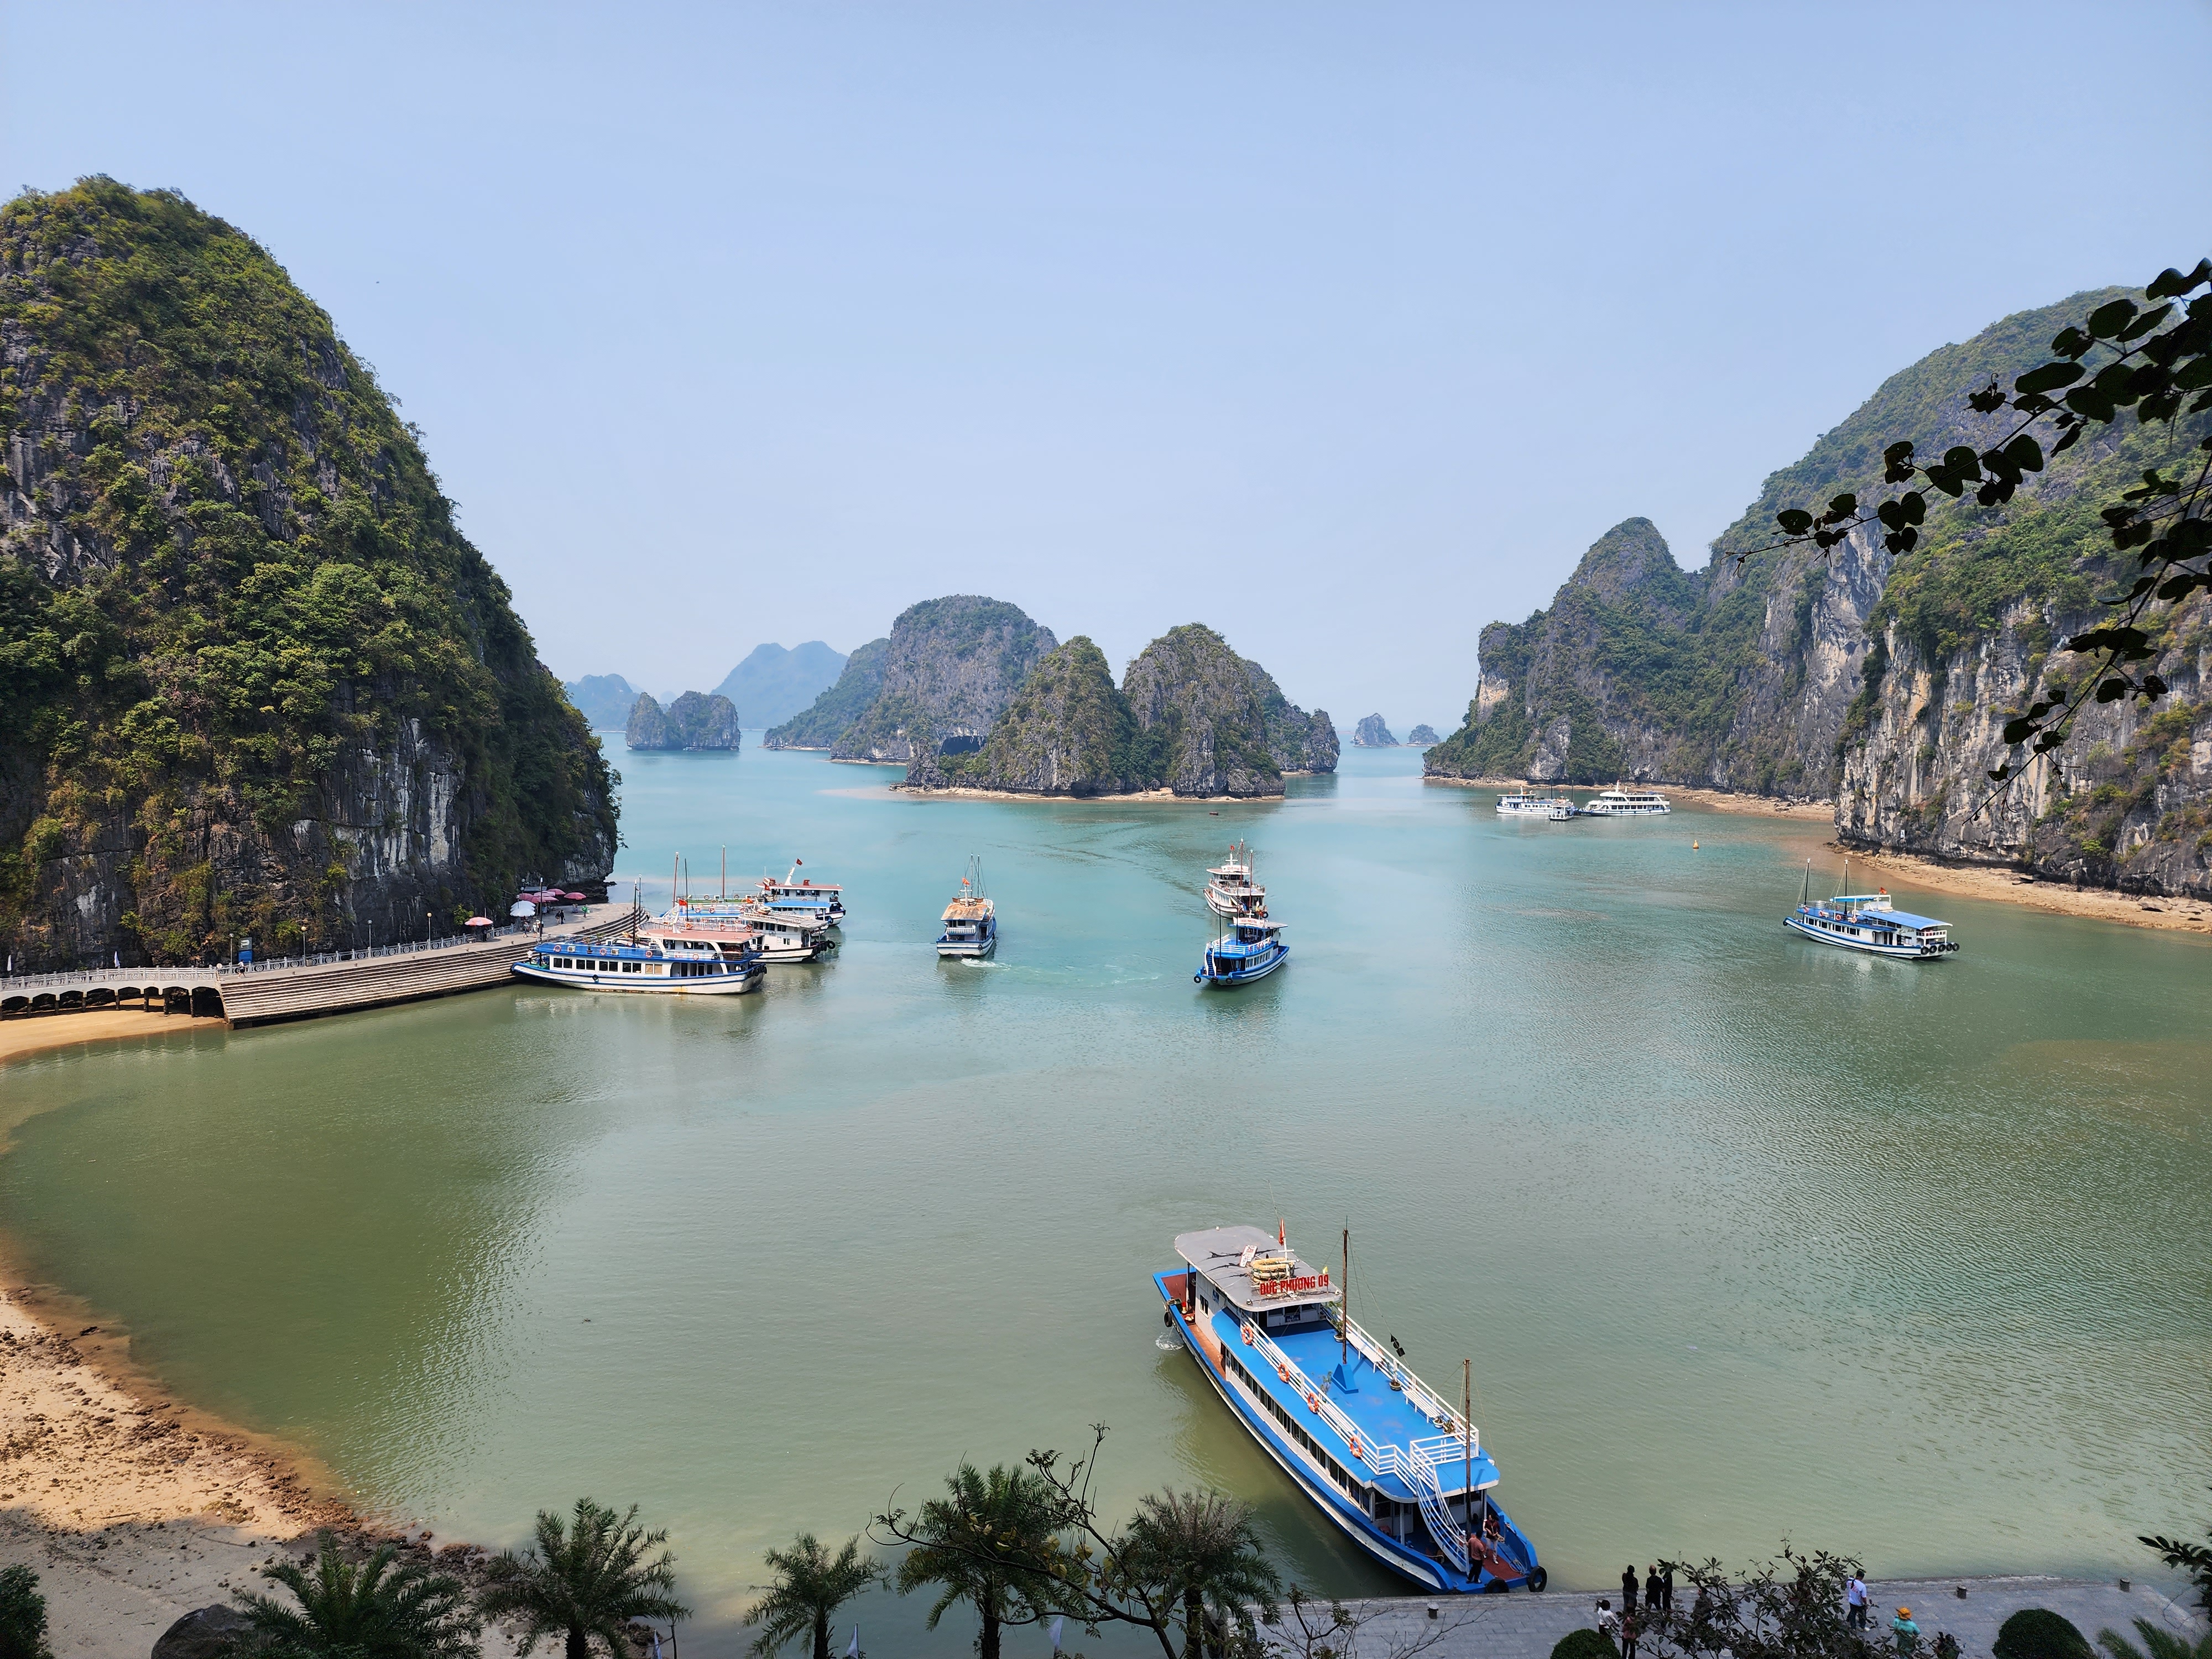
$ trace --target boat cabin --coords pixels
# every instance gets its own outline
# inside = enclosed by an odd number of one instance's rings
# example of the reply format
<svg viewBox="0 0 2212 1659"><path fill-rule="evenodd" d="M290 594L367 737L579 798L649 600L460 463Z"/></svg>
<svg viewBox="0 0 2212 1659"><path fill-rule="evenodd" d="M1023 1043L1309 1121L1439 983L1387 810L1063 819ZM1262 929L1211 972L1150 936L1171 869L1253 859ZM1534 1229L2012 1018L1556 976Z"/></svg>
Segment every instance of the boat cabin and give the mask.
<svg viewBox="0 0 2212 1659"><path fill-rule="evenodd" d="M659 979L707 976L723 972L721 956L713 950L674 944L664 946L650 940L636 945L589 944L574 941L550 941L538 944L532 951L532 961L546 969L598 975L626 975Z"/></svg>
<svg viewBox="0 0 2212 1659"><path fill-rule="evenodd" d="M1898 910L1885 889L1874 894L1839 895L1824 901L1811 901L1801 907L1801 915L1814 927L1851 941L1881 949L1916 950L1929 955L1957 948L1948 939L1949 922Z"/></svg>

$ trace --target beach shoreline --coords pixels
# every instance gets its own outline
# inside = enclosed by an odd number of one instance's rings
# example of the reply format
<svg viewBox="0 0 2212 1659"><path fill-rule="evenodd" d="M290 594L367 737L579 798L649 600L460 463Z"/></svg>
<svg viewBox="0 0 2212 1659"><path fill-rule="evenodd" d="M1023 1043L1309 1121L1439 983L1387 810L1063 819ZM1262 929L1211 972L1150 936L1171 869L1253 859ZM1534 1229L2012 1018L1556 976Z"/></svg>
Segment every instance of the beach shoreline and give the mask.
<svg viewBox="0 0 2212 1659"><path fill-rule="evenodd" d="M25 1056L88 1043L178 1034L196 1030L228 1029L222 1018L165 1013L132 1009L99 1009L17 1017L0 1021L0 1065Z"/></svg>

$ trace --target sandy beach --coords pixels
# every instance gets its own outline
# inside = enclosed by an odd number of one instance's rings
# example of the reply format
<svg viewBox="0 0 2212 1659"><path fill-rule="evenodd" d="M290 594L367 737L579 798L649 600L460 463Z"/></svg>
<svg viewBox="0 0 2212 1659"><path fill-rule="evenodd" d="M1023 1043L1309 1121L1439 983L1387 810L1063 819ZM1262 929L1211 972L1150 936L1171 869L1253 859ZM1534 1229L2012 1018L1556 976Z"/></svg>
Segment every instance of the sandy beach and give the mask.
<svg viewBox="0 0 2212 1659"><path fill-rule="evenodd" d="M0 1062L35 1053L93 1042L164 1035L201 1029L225 1029L227 1022L219 1018L191 1017L125 1008L14 1018L0 1022Z"/></svg>
<svg viewBox="0 0 2212 1659"><path fill-rule="evenodd" d="M1892 884L1936 892L2016 903L2051 912L2145 927L2212 934L2212 906L2194 899L2152 897L2037 879L2011 867L1950 865L1908 854L1875 853L1845 848L1833 842L1828 844L1839 860L1847 854L1854 864L1880 872ZM1854 890L1865 890L1867 883L1855 876Z"/></svg>
<svg viewBox="0 0 2212 1659"><path fill-rule="evenodd" d="M35 1286L0 1289L0 1564L30 1565L47 1601L50 1643L58 1659L142 1659L174 1620L199 1607L230 1601L234 1589L268 1590L258 1571L288 1549L296 1557L313 1551L318 1528L331 1527L356 1548L404 1536L366 1523L294 1455L193 1414L128 1367L127 1347L95 1327L78 1326L65 1301ZM465 1573L483 1553L418 1532L404 1535L413 1558ZM513 1645L488 1632L487 1655L508 1656Z"/></svg>

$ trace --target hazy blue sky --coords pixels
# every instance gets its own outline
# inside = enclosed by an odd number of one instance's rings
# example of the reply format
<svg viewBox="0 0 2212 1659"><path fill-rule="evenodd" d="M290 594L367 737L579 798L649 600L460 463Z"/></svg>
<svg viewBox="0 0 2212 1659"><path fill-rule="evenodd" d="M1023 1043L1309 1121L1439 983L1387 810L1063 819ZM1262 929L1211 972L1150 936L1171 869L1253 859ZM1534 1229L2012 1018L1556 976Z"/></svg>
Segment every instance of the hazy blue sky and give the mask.
<svg viewBox="0 0 2212 1659"><path fill-rule="evenodd" d="M91 171L181 191L258 238L320 303L424 432L431 461L560 673L618 671L655 688L711 684L760 640L854 646L917 598L968 590L1014 600L1063 636L1089 632L1118 665L1165 626L1203 619L1344 725L1370 710L1449 728L1474 690L1480 627L1544 604L1588 543L1624 516L1650 515L1690 567L1758 488L1898 367L2008 312L2194 258L2212 245L2212 14L2204 4L1668 6L1100 3L553 7L0 3L6 183L55 188Z"/></svg>

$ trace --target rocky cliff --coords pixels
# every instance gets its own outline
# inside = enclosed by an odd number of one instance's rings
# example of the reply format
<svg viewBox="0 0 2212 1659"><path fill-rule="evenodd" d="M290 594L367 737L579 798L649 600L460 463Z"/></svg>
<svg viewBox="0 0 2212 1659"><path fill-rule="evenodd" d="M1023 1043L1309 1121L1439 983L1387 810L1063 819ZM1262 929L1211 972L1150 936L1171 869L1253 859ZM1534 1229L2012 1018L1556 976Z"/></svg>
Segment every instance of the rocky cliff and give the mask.
<svg viewBox="0 0 2212 1659"><path fill-rule="evenodd" d="M738 710L726 696L686 690L665 712L649 694L638 695L626 725L625 741L628 748L642 750L705 750L737 751L741 746Z"/></svg>
<svg viewBox="0 0 2212 1659"><path fill-rule="evenodd" d="M1410 746L1427 746L1435 744L1441 740L1432 726L1424 723L1415 726L1404 741Z"/></svg>
<svg viewBox="0 0 2212 1659"><path fill-rule="evenodd" d="M918 787L967 787L1021 793L1082 796L1126 793L1154 787L1158 759L1141 732L1126 696L1115 686L1104 656L1089 638L1079 635L1048 653L1030 674L979 750L970 753L925 753L910 765L907 783Z"/></svg>
<svg viewBox="0 0 2212 1659"><path fill-rule="evenodd" d="M2208 797L2201 605L2156 618L2174 696L2156 712L2120 703L2094 707L2063 760L1993 800L1985 772L2005 757L1996 734L2008 717L2081 666L2055 646L2099 614L2095 599L2114 585L2096 512L2148 466L2170 462L2205 426L2108 432L2052 460L2008 507L1943 501L1931 511L1918 548L1898 559L1863 537L1832 550L1763 553L1778 509L1879 489L1882 444L1911 436L1924 455L1960 442L1982 448L1999 435L1996 422L1967 407L1968 392L2043 361L2053 334L2118 289L2011 317L1904 370L1794 465L1773 475L1700 572L1682 572L1649 521L1629 520L1595 544L1547 611L1482 632L1479 687L1464 726L1425 757L1431 775L1593 782L1634 777L1750 792L1834 797L1844 838L1950 857L2025 863L2076 878L2172 890L2204 883L2201 840Z"/></svg>
<svg viewBox="0 0 2212 1659"><path fill-rule="evenodd" d="M1251 797L1282 794L1285 772L1334 769L1337 743L1324 711L1310 715L1290 704L1264 670L1237 654L1221 636L1200 623L1176 628L1147 646L1124 673L1123 695L1152 753L1151 776L1178 795Z"/></svg>
<svg viewBox="0 0 2212 1659"><path fill-rule="evenodd" d="M1011 604L977 596L955 595L910 605L895 622L882 659L880 690L867 708L832 744L832 759L907 763L939 752L948 742L968 750L979 745L1034 667L1057 645L1054 635Z"/></svg>
<svg viewBox="0 0 2212 1659"><path fill-rule="evenodd" d="M1355 746L1370 747L1397 746L1398 740L1388 727L1382 716L1378 713L1362 718L1358 723L1352 740Z"/></svg>
<svg viewBox="0 0 2212 1659"><path fill-rule="evenodd" d="M64 192L20 196L0 211L0 944L23 968L222 956L239 932L279 949L398 936L432 911L441 929L538 879L574 886L605 878L617 847L610 774L591 732L537 656L503 583L459 530L413 434L322 313L259 246L170 191L143 193L96 178Z"/></svg>
<svg viewBox="0 0 2212 1659"><path fill-rule="evenodd" d="M847 659L836 683L818 695L812 705L787 721L768 731L763 739L763 747L774 749L830 750L874 702L882 690L888 639L875 639L859 647Z"/></svg>

